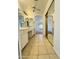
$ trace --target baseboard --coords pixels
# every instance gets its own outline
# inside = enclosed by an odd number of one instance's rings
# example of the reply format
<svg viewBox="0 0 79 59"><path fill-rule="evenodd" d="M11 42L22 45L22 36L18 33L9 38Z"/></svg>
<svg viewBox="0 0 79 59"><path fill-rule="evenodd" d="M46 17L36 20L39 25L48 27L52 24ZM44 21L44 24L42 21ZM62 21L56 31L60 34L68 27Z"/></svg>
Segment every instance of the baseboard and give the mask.
<svg viewBox="0 0 79 59"><path fill-rule="evenodd" d="M48 40L48 36L47 39L51 45L53 47L55 46Z"/></svg>

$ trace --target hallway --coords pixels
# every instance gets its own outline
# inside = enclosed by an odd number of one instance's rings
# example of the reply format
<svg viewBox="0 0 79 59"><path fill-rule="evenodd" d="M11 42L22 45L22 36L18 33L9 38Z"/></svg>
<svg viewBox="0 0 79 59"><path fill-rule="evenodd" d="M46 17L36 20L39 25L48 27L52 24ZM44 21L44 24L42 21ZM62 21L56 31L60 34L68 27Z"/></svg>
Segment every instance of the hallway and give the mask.
<svg viewBox="0 0 79 59"><path fill-rule="evenodd" d="M30 41L27 46L26 46L22 52L22 58L25 59L59 59L54 51L53 47L52 46L46 38L41 34L36 34Z"/></svg>

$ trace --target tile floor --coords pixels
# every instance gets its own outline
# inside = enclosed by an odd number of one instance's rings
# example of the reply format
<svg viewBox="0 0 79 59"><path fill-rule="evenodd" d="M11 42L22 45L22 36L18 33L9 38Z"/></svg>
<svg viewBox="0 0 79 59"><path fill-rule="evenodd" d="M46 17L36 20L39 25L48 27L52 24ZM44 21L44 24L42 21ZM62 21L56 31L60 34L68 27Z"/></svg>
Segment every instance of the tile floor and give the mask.
<svg viewBox="0 0 79 59"><path fill-rule="evenodd" d="M22 51L22 59L59 59L55 53L52 46L51 45L48 41L43 35L39 34L35 36L31 39L31 40L27 46L28 47L24 47L26 48Z"/></svg>

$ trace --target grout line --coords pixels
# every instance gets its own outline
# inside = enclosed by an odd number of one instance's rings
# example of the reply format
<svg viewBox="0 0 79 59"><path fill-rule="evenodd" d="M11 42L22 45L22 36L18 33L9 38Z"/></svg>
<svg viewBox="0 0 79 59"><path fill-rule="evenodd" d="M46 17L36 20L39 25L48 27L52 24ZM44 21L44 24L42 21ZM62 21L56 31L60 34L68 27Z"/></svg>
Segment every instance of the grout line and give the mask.
<svg viewBox="0 0 79 59"><path fill-rule="evenodd" d="M39 40L40 38L37 37L36 39L36 36L33 37L33 39L30 42L32 42L32 43L37 43L33 45L31 43L32 47L35 47L35 45L36 45L36 47L38 49L38 54L28 55L33 57L33 56L36 56L37 57L37 59L39 59L39 57L40 55L48 55L49 56L49 59L50 59L50 55L53 55L48 52L48 49L46 43L49 43L49 42L46 37L43 37L42 41L44 45L44 47L47 53L44 54L39 54L39 49L40 49L40 40ZM28 57L28 56L22 56L22 57ZM36 40L38 40L36 41ZM37 44L37 45L36 44ZM33 49L33 48L32 48Z"/></svg>
<svg viewBox="0 0 79 59"><path fill-rule="evenodd" d="M47 48L46 43L43 44L45 45L49 58L50 59L49 53ZM46 40L46 37L45 38Z"/></svg>

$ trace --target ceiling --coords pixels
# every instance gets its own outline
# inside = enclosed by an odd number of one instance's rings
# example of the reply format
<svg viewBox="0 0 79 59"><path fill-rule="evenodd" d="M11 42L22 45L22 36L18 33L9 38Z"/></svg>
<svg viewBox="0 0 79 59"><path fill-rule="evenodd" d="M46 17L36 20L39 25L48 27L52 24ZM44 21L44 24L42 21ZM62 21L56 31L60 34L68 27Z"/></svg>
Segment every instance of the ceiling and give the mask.
<svg viewBox="0 0 79 59"><path fill-rule="evenodd" d="M53 1L51 0L37 0L39 1L31 0L19 0L19 8L23 11L24 11L29 15L27 16L31 17L35 15L40 15L44 14L46 8L48 3L48 1ZM35 7L36 7L36 9L32 8ZM40 10L37 10L38 9Z"/></svg>

